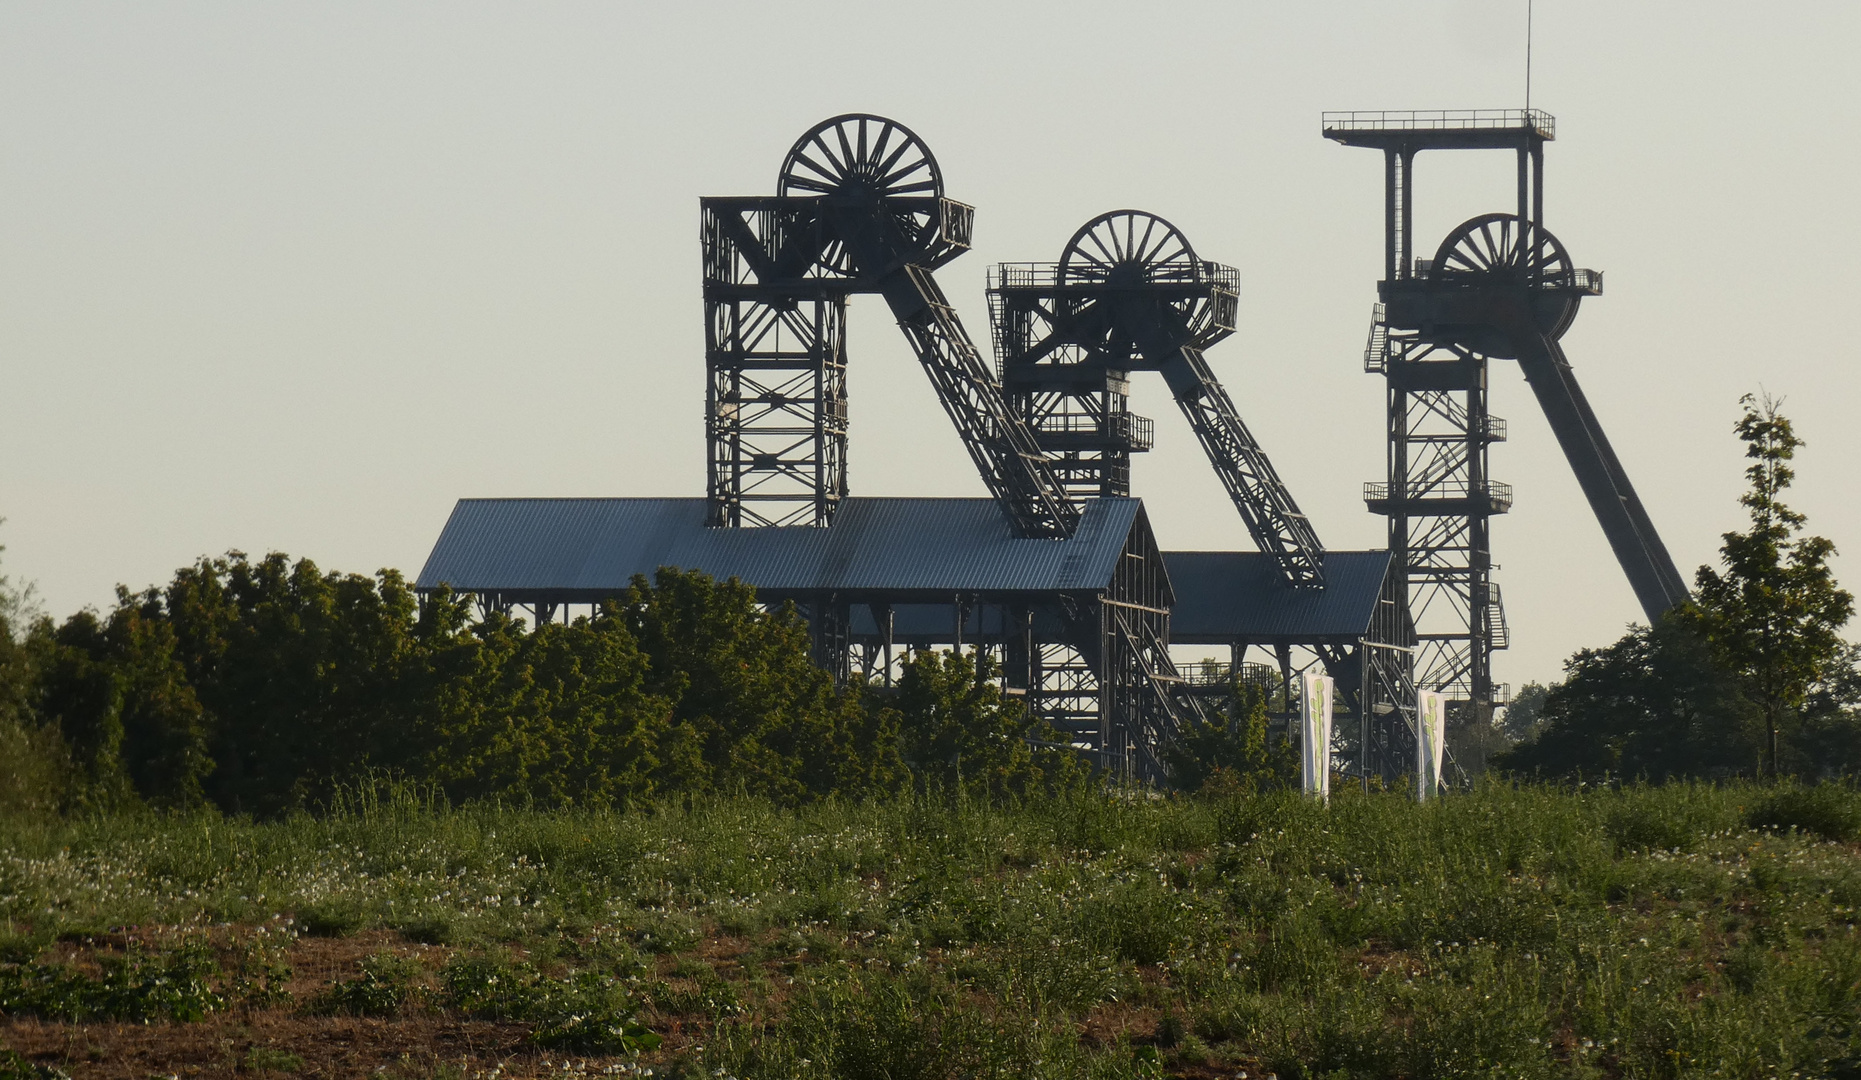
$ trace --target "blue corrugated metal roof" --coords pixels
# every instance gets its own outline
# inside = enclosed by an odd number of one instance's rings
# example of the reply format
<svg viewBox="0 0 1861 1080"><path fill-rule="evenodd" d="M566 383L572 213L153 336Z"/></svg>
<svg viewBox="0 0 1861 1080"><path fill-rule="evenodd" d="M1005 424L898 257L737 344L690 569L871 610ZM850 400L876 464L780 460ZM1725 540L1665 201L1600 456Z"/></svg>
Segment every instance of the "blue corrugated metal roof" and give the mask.
<svg viewBox="0 0 1861 1080"><path fill-rule="evenodd" d="M703 499L612 498L608 499L463 499L454 510L416 583L423 590L445 583L460 591L605 596L624 589L634 574L651 574L662 565L702 570L719 579L734 577L768 592L840 591L1019 592L1101 588L1108 582L1142 504L1136 499L1092 499L1074 536L1063 541L1015 538L995 502L985 499L856 498L844 500L830 527L706 528Z"/></svg>
<svg viewBox="0 0 1861 1080"><path fill-rule="evenodd" d="M1287 588L1270 556L1257 552L1174 551L1162 553L1177 599L1171 610L1171 640L1186 643L1216 643L1235 639L1305 641L1327 638L1354 639L1368 631L1391 560L1388 551L1327 551L1324 560L1326 586L1321 590Z"/></svg>

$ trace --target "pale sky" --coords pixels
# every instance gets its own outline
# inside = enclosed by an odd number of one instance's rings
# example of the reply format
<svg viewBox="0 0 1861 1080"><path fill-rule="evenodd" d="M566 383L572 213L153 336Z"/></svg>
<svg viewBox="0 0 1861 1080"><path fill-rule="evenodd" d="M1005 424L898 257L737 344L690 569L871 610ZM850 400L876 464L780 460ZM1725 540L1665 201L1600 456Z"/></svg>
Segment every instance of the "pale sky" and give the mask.
<svg viewBox="0 0 1861 1080"><path fill-rule="evenodd" d="M109 604L115 584L154 585L203 553L282 550L337 570L418 569L457 497L702 495L704 483L698 197L770 193L785 150L813 122L844 111L876 111L913 127L939 158L948 196L977 205L974 249L938 275L977 339L986 341L985 268L995 261L1052 260L1078 224L1109 208L1145 208L1179 224L1202 256L1240 268L1242 329L1208 357L1330 548L1382 547L1384 522L1363 510L1361 482L1383 477L1382 380L1360 369L1381 244L1380 156L1320 138L1323 109L1518 108L1524 96L1524 0L1165 4L946 2L933 4L5 3L0 6L0 496L6 572L36 584L52 614ZM1715 557L1721 532L1741 525L1737 397L1760 387L1780 396L1807 441L1793 503L1846 553L1861 551L1861 366L1858 357L1861 4L1538 1L1533 104L1557 115L1559 140L1547 147L1547 221L1580 265L1607 271L1607 295L1586 303L1564 344L1580 380L1683 573ZM1639 610L1515 364L1494 362L1493 411L1511 422L1492 469L1517 495L1493 542L1515 643L1496 663L1501 681L1554 678L1573 649L1612 641ZM861 297L850 325L851 486L860 495L981 495L984 489L879 298ZM1155 375L1138 378L1133 409L1158 420L1158 444L1134 476L1164 548L1249 548L1244 529ZM1511 206L1508 155L1432 153L1417 167L1417 249L1425 254L1459 220Z"/></svg>

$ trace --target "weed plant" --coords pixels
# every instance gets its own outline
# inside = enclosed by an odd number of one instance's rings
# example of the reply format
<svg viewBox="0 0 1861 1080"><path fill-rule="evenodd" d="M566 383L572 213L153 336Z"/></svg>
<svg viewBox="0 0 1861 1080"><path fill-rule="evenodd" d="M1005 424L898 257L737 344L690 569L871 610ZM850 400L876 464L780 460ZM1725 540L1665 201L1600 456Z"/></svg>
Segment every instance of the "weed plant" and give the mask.
<svg viewBox="0 0 1861 1080"><path fill-rule="evenodd" d="M529 1024L537 1044L582 1054L649 1054L661 1069L717 1077L1099 1077L1164 1075L1622 1077L1861 1076L1861 857L1852 845L1861 799L1852 789L1689 785L1566 788L1493 786L1419 806L1397 795L1339 791L1327 807L1288 793L1200 800L1101 796L1000 806L937 797L784 810L754 800L702 799L623 814L452 808L380 792L326 816L257 823L200 816L0 822L0 1010L74 1019L138 1015L186 1019L190 1005L94 1005L153 971L228 1000L237 951L163 955L94 970L38 955L69 939L126 925L271 927L281 936L315 925L433 939L426 966L365 965L345 1009L424 1009Z"/></svg>

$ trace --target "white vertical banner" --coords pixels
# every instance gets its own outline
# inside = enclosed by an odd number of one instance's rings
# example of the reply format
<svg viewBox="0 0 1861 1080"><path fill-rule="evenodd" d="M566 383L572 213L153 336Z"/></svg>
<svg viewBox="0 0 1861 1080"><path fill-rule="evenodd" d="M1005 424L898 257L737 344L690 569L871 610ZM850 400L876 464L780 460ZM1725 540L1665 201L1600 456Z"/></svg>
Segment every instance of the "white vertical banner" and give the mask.
<svg viewBox="0 0 1861 1080"><path fill-rule="evenodd" d="M1321 674L1306 672L1302 674L1302 791L1328 800L1329 785L1333 679Z"/></svg>
<svg viewBox="0 0 1861 1080"><path fill-rule="evenodd" d="M1418 690L1416 706L1417 728L1417 758L1416 763L1417 797L1424 802L1432 797L1441 785L1441 769L1445 730L1444 701L1441 692Z"/></svg>

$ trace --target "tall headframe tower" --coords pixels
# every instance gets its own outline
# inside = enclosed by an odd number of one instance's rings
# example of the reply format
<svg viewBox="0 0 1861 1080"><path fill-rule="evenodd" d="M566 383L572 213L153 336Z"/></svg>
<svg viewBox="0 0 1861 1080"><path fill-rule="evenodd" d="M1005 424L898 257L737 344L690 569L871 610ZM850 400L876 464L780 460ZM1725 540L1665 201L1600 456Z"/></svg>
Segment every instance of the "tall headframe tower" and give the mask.
<svg viewBox="0 0 1861 1080"><path fill-rule="evenodd" d="M1490 478L1488 448L1506 438L1506 423L1488 412L1488 359L1517 359L1649 620L1687 598L1688 592L1580 388L1559 344L1584 296L1601 295L1602 274L1575 267L1564 248L1544 226L1543 151L1555 135L1555 118L1537 109L1448 111L1326 113L1322 133L1340 144L1380 149L1385 160L1385 266L1365 357L1366 370L1386 378L1387 478L1364 486L1369 509L1388 518L1388 543L1405 583L1419 639L1415 679L1424 688L1441 690L1480 717L1502 702L1491 673L1492 652L1507 646L1508 632L1492 562L1490 520L1511 506L1511 488ZM1516 210L1473 217L1451 232L1429 259L1417 259L1413 242L1413 170L1416 154L1433 148L1511 151L1517 158Z"/></svg>

